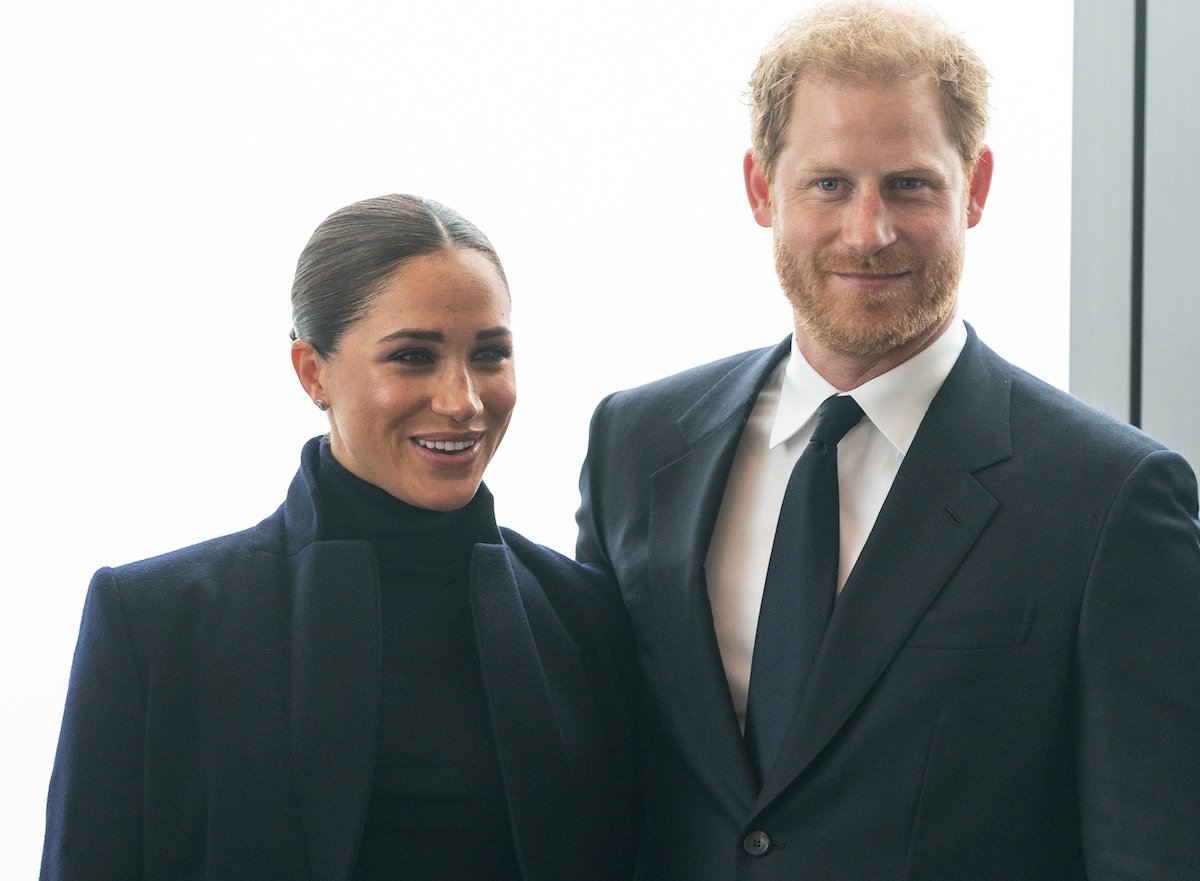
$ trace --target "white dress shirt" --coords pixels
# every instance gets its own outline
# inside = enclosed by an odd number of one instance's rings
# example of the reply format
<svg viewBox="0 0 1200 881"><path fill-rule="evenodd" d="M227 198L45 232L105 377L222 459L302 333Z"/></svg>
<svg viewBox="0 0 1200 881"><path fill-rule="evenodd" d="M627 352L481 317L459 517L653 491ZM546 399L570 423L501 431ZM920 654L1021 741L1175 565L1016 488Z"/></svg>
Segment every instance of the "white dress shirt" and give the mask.
<svg viewBox="0 0 1200 881"><path fill-rule="evenodd" d="M840 393L811 367L793 340L792 350L761 389L738 446L706 558L705 571L718 644L739 722L744 729L747 695L758 615L779 512L791 471L815 429L816 410L828 396ZM838 591L843 587L868 537L904 457L933 398L959 356L968 337L964 324L957 320L936 340L916 356L849 392L866 414L838 445L840 540Z"/></svg>

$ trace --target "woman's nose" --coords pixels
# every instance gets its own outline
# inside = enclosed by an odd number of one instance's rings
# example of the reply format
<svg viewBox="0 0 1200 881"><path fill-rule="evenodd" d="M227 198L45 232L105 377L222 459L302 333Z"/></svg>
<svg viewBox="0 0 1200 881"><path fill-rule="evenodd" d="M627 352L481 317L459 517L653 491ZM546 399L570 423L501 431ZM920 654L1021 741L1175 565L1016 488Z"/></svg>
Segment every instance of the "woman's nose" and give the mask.
<svg viewBox="0 0 1200 881"><path fill-rule="evenodd" d="M462 422L475 418L483 409L482 402L469 371L456 369L446 371L441 378L432 400L432 409L439 415L447 416L456 421Z"/></svg>

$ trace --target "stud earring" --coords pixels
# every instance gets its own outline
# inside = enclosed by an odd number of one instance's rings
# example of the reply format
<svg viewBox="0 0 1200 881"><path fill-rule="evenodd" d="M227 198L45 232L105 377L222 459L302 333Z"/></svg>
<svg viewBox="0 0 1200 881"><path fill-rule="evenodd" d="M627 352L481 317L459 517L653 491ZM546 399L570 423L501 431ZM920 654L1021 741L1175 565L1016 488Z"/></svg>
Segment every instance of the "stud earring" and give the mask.
<svg viewBox="0 0 1200 881"><path fill-rule="evenodd" d="M327 411L329 406L328 403L323 400L319 399L312 400L319 410L323 411Z"/></svg>

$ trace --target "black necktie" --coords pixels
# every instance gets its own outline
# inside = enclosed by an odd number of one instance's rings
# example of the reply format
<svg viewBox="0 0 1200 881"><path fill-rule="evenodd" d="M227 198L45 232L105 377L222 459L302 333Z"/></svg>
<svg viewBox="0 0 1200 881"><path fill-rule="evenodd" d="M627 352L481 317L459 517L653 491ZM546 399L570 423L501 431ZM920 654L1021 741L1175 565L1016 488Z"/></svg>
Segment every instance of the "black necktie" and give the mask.
<svg viewBox="0 0 1200 881"><path fill-rule="evenodd" d="M840 544L837 443L862 417L863 411L850 396L831 396L820 405L815 432L792 471L782 503L766 578L754 646L744 735L762 782L770 770L793 718L833 608L836 593Z"/></svg>

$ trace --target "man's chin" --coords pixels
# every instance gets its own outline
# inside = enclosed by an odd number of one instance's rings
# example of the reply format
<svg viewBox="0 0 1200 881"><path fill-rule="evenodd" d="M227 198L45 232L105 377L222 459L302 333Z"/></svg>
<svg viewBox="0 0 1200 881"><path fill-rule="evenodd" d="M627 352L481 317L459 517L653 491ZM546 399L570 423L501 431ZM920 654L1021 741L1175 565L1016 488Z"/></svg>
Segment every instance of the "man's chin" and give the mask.
<svg viewBox="0 0 1200 881"><path fill-rule="evenodd" d="M866 321L861 320L863 316L854 316L859 320L833 322L828 320L808 321L801 319L800 323L811 340L828 351L840 356L860 360L881 359L907 346L945 323L945 317L929 317L921 321L905 321L889 314Z"/></svg>

